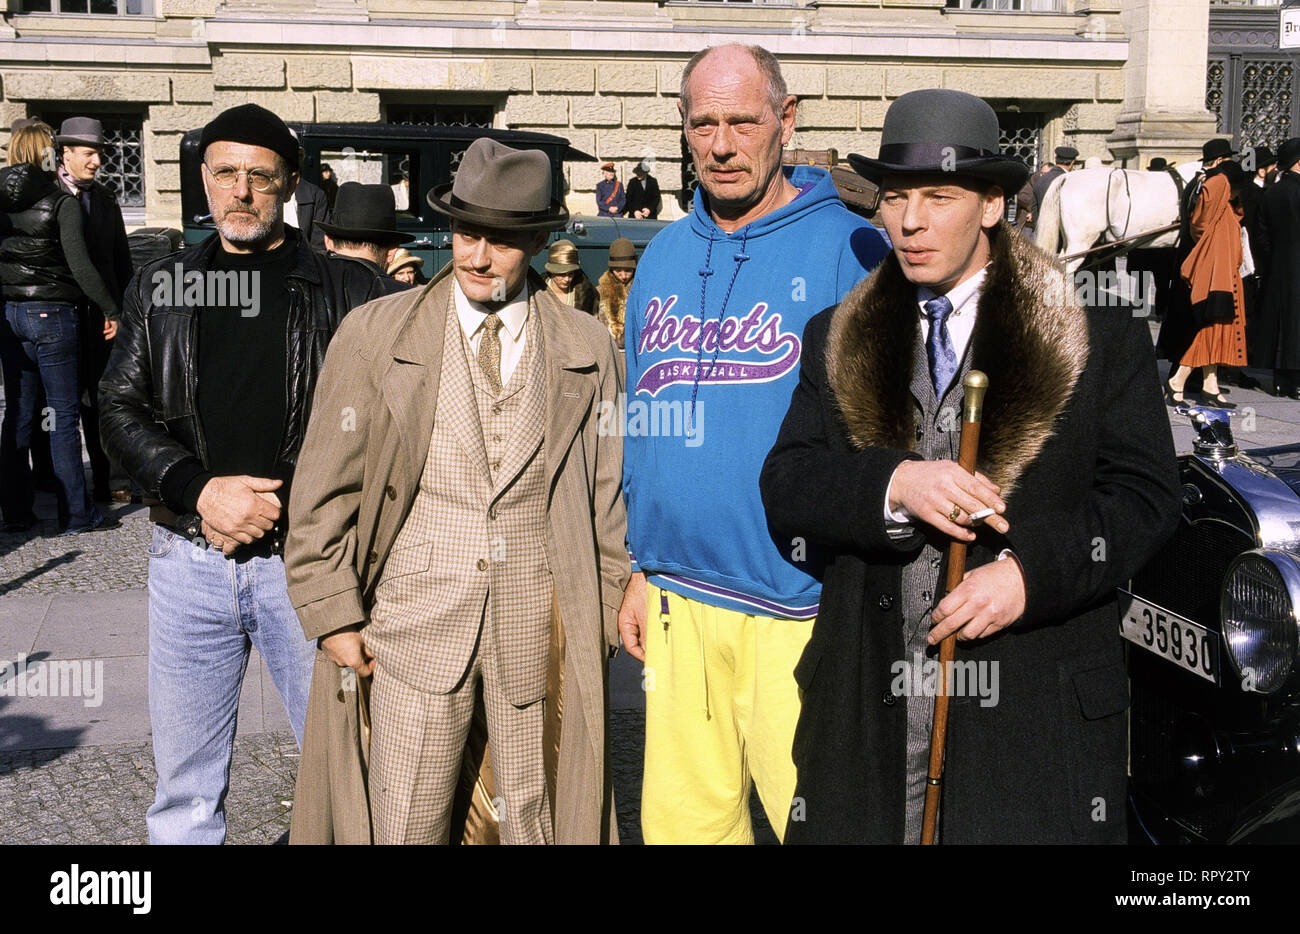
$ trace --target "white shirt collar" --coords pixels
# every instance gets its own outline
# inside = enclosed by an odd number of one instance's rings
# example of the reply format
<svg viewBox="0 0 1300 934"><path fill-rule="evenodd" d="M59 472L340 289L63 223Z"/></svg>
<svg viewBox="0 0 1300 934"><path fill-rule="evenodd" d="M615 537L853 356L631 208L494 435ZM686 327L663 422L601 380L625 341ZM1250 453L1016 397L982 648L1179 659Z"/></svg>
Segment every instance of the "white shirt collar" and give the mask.
<svg viewBox="0 0 1300 934"><path fill-rule="evenodd" d="M481 329L484 320L490 310L481 303L470 300L464 293L453 273L453 289L457 315L463 332L467 340L472 339L477 331ZM503 307L496 311L504 326L512 341L518 341L526 323L528 308L528 286L526 281L519 292Z"/></svg>
<svg viewBox="0 0 1300 934"><path fill-rule="evenodd" d="M946 294L953 307L953 315L960 315L964 312L973 314L988 271L987 264L969 278L957 285ZM938 295L926 286L918 286L917 291L917 299L921 314L925 318L924 304Z"/></svg>

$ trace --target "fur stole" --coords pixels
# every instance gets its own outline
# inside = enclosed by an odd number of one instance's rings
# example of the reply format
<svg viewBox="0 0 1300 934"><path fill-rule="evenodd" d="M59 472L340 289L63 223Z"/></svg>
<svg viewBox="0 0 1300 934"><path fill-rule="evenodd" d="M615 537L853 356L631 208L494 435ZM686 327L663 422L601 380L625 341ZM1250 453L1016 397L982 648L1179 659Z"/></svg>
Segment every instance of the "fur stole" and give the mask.
<svg viewBox="0 0 1300 934"><path fill-rule="evenodd" d="M609 329L617 345L622 346L624 338L625 306L630 283L624 285L607 269L598 280L599 306L603 322Z"/></svg>

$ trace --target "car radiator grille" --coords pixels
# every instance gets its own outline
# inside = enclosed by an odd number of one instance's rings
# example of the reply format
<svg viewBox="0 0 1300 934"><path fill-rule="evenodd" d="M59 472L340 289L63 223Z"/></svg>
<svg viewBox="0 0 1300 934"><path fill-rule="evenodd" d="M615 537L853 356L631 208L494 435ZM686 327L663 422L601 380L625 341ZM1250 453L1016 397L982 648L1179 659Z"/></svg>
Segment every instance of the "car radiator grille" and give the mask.
<svg viewBox="0 0 1300 934"><path fill-rule="evenodd" d="M1234 813L1232 800L1211 804L1191 800L1175 786L1180 772L1179 753L1174 747L1180 721L1189 713L1198 714L1212 721L1222 690L1134 646L1130 646L1131 706L1130 733L1132 778L1136 787L1197 834L1213 838ZM1133 593L1219 633L1218 606L1221 584L1229 562L1243 551L1255 547L1252 537L1238 528L1219 522L1203 522L1194 527L1183 521L1168 546L1132 580ZM1231 670L1221 646L1220 672Z"/></svg>

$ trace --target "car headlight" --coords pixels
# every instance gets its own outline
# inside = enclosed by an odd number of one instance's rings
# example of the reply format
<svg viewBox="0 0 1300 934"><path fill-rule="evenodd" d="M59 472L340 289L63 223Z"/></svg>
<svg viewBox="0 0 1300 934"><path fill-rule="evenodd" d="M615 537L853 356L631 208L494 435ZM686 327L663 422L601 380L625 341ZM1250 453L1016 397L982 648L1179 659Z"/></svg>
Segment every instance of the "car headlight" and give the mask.
<svg viewBox="0 0 1300 934"><path fill-rule="evenodd" d="M1300 566L1289 554L1271 550L1256 550L1241 554L1228 566L1220 601L1222 630L1228 653L1240 676L1243 689L1262 694L1272 694L1282 687L1291 673L1297 653L1297 608L1300 604Z"/></svg>

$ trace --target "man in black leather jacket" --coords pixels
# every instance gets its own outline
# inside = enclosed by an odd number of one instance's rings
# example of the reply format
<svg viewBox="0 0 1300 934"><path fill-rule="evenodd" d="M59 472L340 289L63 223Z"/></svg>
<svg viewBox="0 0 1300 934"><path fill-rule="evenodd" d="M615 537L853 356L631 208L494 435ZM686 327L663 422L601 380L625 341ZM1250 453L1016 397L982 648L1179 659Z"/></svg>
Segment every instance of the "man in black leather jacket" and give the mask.
<svg viewBox="0 0 1300 934"><path fill-rule="evenodd" d="M251 103L225 112L206 125L201 142L205 191L219 232L201 243L142 267L126 289L117 340L100 388L103 444L153 500L154 537L149 550L150 630L149 698L159 785L146 822L153 843L220 843L225 839L224 801L241 686L252 644L259 648L301 743L314 649L306 640L287 596L282 555L287 499L316 379L334 331L348 310L384 293L380 277L357 263L331 263L283 222L284 207L297 182L298 148L282 120ZM348 430L348 412L340 412L340 430Z"/></svg>

